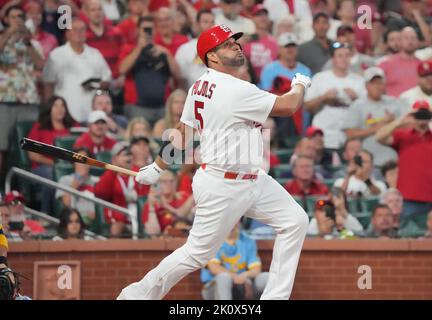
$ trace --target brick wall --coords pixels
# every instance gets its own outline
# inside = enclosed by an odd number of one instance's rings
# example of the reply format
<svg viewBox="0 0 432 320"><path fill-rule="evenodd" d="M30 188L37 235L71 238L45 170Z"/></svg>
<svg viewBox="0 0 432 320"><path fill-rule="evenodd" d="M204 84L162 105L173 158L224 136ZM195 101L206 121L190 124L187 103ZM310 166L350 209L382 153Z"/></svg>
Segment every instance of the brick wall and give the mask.
<svg viewBox="0 0 432 320"><path fill-rule="evenodd" d="M292 299L432 299L432 241L406 240L358 240L352 241L307 239L305 243L297 273ZM122 288L128 284L138 280L148 271L159 263L161 259L183 243L181 239L169 239L165 240L149 240L69 241L60 242L40 241L10 244L9 260L12 267L21 273L33 278L33 261L76 260L81 261L81 299L114 299ZM199 272L194 272L176 285L166 299L200 299L200 287ZM369 265L372 269L372 290L359 290L356 285L361 274L357 273L359 265ZM273 241L259 241L259 253L263 261L264 270L268 270L272 254ZM23 293L32 296L33 292L33 281L23 280L22 289Z"/></svg>

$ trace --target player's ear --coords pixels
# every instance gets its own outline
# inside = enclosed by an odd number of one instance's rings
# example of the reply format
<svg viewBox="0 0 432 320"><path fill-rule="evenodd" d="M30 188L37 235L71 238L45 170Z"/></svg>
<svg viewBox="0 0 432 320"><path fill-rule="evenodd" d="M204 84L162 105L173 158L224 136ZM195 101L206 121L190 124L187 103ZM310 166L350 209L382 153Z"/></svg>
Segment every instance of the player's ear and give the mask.
<svg viewBox="0 0 432 320"><path fill-rule="evenodd" d="M211 61L214 63L218 63L219 59L217 55L214 51L210 51L205 55L207 56L207 60L208 62Z"/></svg>

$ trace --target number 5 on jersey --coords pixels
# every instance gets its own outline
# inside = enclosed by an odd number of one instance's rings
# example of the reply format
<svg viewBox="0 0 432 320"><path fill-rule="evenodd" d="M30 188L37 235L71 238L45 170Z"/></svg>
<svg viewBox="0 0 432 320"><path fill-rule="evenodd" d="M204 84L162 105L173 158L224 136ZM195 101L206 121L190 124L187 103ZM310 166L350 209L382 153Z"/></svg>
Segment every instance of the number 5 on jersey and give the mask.
<svg viewBox="0 0 432 320"><path fill-rule="evenodd" d="M199 121L201 131L202 130L204 129L204 123L200 108L201 109L204 109L204 102L200 101L195 101L194 107L195 119Z"/></svg>

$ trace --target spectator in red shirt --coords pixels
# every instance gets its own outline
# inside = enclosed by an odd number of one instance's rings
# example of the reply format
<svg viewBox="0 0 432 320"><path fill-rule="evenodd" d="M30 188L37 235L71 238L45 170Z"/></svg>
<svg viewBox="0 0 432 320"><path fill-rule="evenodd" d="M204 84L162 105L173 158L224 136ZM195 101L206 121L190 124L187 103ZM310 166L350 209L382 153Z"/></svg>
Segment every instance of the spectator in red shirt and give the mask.
<svg viewBox="0 0 432 320"><path fill-rule="evenodd" d="M154 31L154 22L151 16L140 17L139 24L138 38L134 44L125 44L122 48L119 61L119 71L127 76L125 84L124 96L126 105L125 110L125 114L129 120L136 117L143 117L153 125L158 120L163 117L165 112L164 105L167 85L171 75L177 83L181 83L182 78L179 66L172 55L169 50L159 44L155 44L153 37Z"/></svg>
<svg viewBox="0 0 432 320"><path fill-rule="evenodd" d="M111 83L111 89L120 89L124 83L124 77L118 79L119 75L118 68L118 61L122 43L122 35L117 28L113 27L104 20L104 12L102 8L101 0L89 0L83 7L83 11L86 15L88 19L87 38L87 44L99 50L111 69L112 75L114 79Z"/></svg>
<svg viewBox="0 0 432 320"><path fill-rule="evenodd" d="M384 70L386 78L386 92L388 95L398 97L403 92L417 85L417 68L420 62L420 60L414 56L415 51L419 48L419 43L417 35L415 31L412 27L405 27L401 33L401 51L398 53L393 55L386 59L377 66Z"/></svg>
<svg viewBox="0 0 432 320"><path fill-rule="evenodd" d="M144 16L149 14L148 5L148 0L127 0L127 8L129 16L117 25L117 27L120 31L123 37L123 40L125 43L134 44L137 38L138 34L138 21L140 17Z"/></svg>
<svg viewBox="0 0 432 320"><path fill-rule="evenodd" d="M33 39L37 40L40 44L43 52L43 58L47 59L51 51L59 45L55 36L42 30L41 26L42 24L42 14L43 10L42 5L38 2L34 1L30 1L25 4L24 8L28 19L26 23L27 26L33 26L29 28L33 35Z"/></svg>
<svg viewBox="0 0 432 320"><path fill-rule="evenodd" d="M402 193L404 200L404 208L401 219L405 219L415 214L418 215L425 214L432 209L432 131L429 126L432 115L429 104L425 101L418 101L412 106L412 111L381 128L376 134L376 139L381 143L392 146L397 152L399 157L399 169L397 187Z"/></svg>
<svg viewBox="0 0 432 320"><path fill-rule="evenodd" d="M178 48L183 44L190 40L185 36L175 32L174 19L173 13L171 9L166 7L160 7L155 15L156 27L157 32L154 39L155 44L158 44L168 49L173 56L174 56Z"/></svg>
<svg viewBox="0 0 432 320"><path fill-rule="evenodd" d="M28 138L54 146L55 138L70 135L70 129L74 124L74 122L68 111L66 102L62 97L56 96L52 96L43 107L39 116L39 121L34 124L28 136ZM32 171L38 175L51 180L53 177L54 158L37 153L28 152L29 159L31 160ZM52 204L54 199L54 194L55 190L44 185L42 185L40 189L41 195L41 210L45 213L52 214L53 210Z"/></svg>
<svg viewBox="0 0 432 320"><path fill-rule="evenodd" d="M299 155L293 163L293 167L292 171L294 176L294 179L286 184L285 188L291 195L305 197L313 195L327 195L329 191L326 185L317 180L314 176L314 160L310 157Z"/></svg>
<svg viewBox="0 0 432 320"><path fill-rule="evenodd" d="M73 148L86 147L89 151L96 155L97 153L105 151L110 151L116 143L117 141L107 136L108 129L106 113L100 110L96 110L91 112L88 118L88 132L82 134L76 141Z"/></svg>
<svg viewBox="0 0 432 320"><path fill-rule="evenodd" d="M95 186L94 190L95 196L122 207L128 208L130 212L134 212L133 216L137 215L137 201L138 197L148 195L148 186L139 184L135 181L133 177L120 174L107 170L100 178L99 182ZM110 237L119 237L123 235L126 229L126 226L130 224L130 218L122 213L113 210L105 207L104 213L106 221L110 224ZM112 163L123 168L131 169L132 165L132 159L129 148L128 142L118 142L113 148L111 153L112 157Z"/></svg>
<svg viewBox="0 0 432 320"><path fill-rule="evenodd" d="M192 209L194 205L193 196L185 193L177 192L177 181L174 174L166 169L160 178L157 186L151 188L146 205L144 207L142 214L142 220L147 234L152 235L157 235L161 233L168 233L170 229L181 229L186 230L190 227L192 218Z"/></svg>

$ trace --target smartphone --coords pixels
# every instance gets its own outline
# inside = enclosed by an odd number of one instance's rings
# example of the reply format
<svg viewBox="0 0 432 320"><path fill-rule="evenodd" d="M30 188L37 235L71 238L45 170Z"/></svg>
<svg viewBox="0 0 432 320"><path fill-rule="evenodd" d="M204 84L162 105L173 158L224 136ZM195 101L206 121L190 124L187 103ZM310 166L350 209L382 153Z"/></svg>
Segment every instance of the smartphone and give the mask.
<svg viewBox="0 0 432 320"><path fill-rule="evenodd" d="M362 157L360 155L356 155L354 158L354 162L357 166L362 167Z"/></svg>

